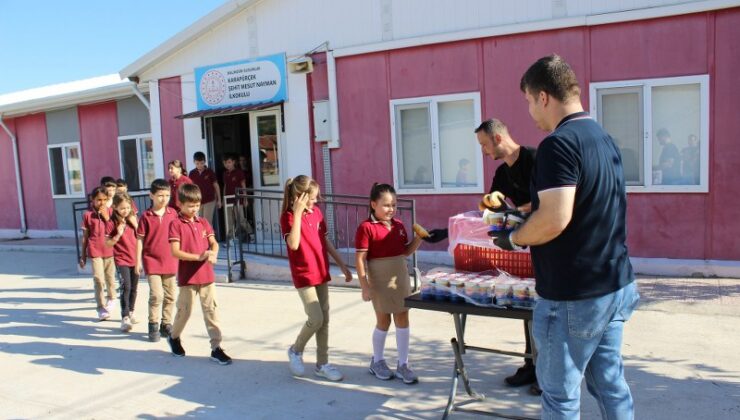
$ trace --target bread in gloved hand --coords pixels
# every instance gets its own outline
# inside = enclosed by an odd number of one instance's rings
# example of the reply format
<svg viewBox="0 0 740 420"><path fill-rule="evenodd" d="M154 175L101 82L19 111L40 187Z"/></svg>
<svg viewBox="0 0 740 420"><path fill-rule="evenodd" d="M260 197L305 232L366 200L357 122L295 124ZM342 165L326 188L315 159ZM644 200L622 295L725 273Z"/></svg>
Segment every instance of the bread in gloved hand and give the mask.
<svg viewBox="0 0 740 420"><path fill-rule="evenodd" d="M413 224L413 230L421 239L429 237L429 233L425 228L418 224Z"/></svg>

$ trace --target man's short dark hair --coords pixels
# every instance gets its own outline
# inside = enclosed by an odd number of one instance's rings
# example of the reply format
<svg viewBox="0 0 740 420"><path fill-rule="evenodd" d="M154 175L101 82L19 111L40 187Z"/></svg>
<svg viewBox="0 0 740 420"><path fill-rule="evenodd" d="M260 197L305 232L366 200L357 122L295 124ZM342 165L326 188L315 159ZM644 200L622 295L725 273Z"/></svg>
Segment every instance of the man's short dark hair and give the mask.
<svg viewBox="0 0 740 420"><path fill-rule="evenodd" d="M168 182L168 181L165 180L160 178L159 179L155 179L151 184L150 189L150 193L155 194L160 191L165 190L170 190L170 186Z"/></svg>
<svg viewBox="0 0 740 420"><path fill-rule="evenodd" d="M222 159L224 162L228 160L237 161L238 161L238 159L235 155L230 153L225 153L227 154L224 154Z"/></svg>
<svg viewBox="0 0 740 420"><path fill-rule="evenodd" d="M202 199L200 188L195 184L182 184L178 190L178 198L181 203L200 203Z"/></svg>
<svg viewBox="0 0 740 420"><path fill-rule="evenodd" d="M554 53L553 55L542 57L529 67L522 77L520 83L520 88L522 92L535 96L543 91L554 98L561 102L566 102L569 98L580 96L580 90L575 73L566 61Z"/></svg>
<svg viewBox="0 0 740 420"><path fill-rule="evenodd" d="M206 161L206 157L204 153L200 151L194 153L193 158L196 161Z"/></svg>
<svg viewBox="0 0 740 420"><path fill-rule="evenodd" d="M128 187L128 185L126 181L124 179L120 178L115 181L117 187Z"/></svg>
<svg viewBox="0 0 740 420"><path fill-rule="evenodd" d="M497 119L493 118L485 121L480 124L474 131L476 134L482 131L492 137L496 134L501 134L508 133L508 129L506 125L501 121Z"/></svg>
<svg viewBox="0 0 740 420"><path fill-rule="evenodd" d="M100 184L101 186L105 186L108 183L114 183L116 182L115 178L114 178L110 176L103 176L100 180Z"/></svg>

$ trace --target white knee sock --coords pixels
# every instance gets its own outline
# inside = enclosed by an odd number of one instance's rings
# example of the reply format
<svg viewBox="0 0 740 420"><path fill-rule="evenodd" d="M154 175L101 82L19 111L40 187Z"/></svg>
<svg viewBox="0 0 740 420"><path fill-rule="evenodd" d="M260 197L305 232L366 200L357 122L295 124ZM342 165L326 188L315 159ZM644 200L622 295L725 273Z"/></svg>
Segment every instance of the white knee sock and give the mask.
<svg viewBox="0 0 740 420"><path fill-rule="evenodd" d="M373 346L374 361L376 362L384 359L384 350L387 333L387 331L380 330L376 327L373 332L372 338Z"/></svg>
<svg viewBox="0 0 740 420"><path fill-rule="evenodd" d="M398 362L399 366L403 365L408 363L409 347L409 328L396 328L396 337L398 356Z"/></svg>

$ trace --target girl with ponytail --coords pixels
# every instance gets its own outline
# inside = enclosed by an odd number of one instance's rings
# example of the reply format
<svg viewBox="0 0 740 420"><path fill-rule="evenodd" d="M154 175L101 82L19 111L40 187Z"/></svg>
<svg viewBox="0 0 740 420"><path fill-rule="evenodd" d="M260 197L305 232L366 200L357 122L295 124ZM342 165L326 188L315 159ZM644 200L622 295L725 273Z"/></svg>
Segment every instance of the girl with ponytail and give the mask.
<svg viewBox="0 0 740 420"><path fill-rule="evenodd" d="M288 349L289 367L294 376L304 376L305 370L302 357L305 346L311 337L315 335L317 343L317 359L314 375L337 381L343 380L343 375L339 370L328 362L328 339L329 305L328 282L330 278L328 254L342 270L348 283L352 278L352 274L344 263L336 250L326 236L328 232L321 210L315 206L319 196L319 187L317 182L308 176L301 175L286 181L280 222L283 236L286 242L292 278L308 318L292 346Z"/></svg>

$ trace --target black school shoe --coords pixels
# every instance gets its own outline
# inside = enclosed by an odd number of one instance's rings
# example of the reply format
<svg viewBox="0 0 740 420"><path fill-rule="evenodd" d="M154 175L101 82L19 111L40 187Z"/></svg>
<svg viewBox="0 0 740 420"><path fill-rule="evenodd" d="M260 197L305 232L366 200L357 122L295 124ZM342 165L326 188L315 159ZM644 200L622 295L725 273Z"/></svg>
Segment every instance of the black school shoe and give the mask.
<svg viewBox="0 0 740 420"><path fill-rule="evenodd" d="M536 378L535 365L527 363L523 366L517 369L516 373L513 375L505 378L505 382L510 386L515 387L536 383Z"/></svg>
<svg viewBox="0 0 740 420"><path fill-rule="evenodd" d="M529 391L530 394L536 396L540 396L542 393L542 391L537 382L535 382L530 386Z"/></svg>
<svg viewBox="0 0 740 420"><path fill-rule="evenodd" d="M167 337L171 336L172 329L172 325L170 324L166 324L162 323L159 329L159 334L163 337L167 338Z"/></svg>
<svg viewBox="0 0 740 420"><path fill-rule="evenodd" d="M216 362L221 365L227 365L232 363L232 359L227 355L225 353L221 347L217 347L216 349L212 350L210 358L212 361Z"/></svg>
<svg viewBox="0 0 740 420"><path fill-rule="evenodd" d="M161 336L160 337L159 327L158 323L149 323L148 326L148 338L150 342L157 342L159 341Z"/></svg>
<svg viewBox="0 0 740 420"><path fill-rule="evenodd" d="M170 335L167 339L167 340L170 346L172 354L177 357L184 357L186 354L184 349L181 344L180 338L172 338Z"/></svg>

